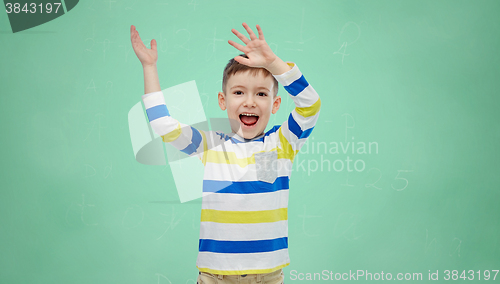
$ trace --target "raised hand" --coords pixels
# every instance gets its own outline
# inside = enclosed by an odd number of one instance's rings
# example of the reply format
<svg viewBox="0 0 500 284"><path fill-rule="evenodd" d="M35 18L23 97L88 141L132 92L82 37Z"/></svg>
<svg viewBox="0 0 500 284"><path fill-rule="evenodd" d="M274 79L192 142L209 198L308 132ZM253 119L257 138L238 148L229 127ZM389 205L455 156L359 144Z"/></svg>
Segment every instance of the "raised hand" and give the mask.
<svg viewBox="0 0 500 284"><path fill-rule="evenodd" d="M229 44L233 46L237 49L243 52L247 55L248 59L241 56L236 56L234 59L238 62L246 65L252 67L257 67L269 69L273 62L278 58L272 51L268 44L266 42L262 30L259 25L256 25L259 35L258 39L257 37L246 23L243 23L243 26L246 30L250 36L250 40L242 34L235 29L230 30L247 46L241 45L231 40L228 41Z"/></svg>
<svg viewBox="0 0 500 284"><path fill-rule="evenodd" d="M132 46L135 53L143 66L150 65L155 65L158 57L157 50L157 44L155 40L151 40L151 49L149 49L145 46L140 37L139 34L133 25L132 25L130 29Z"/></svg>

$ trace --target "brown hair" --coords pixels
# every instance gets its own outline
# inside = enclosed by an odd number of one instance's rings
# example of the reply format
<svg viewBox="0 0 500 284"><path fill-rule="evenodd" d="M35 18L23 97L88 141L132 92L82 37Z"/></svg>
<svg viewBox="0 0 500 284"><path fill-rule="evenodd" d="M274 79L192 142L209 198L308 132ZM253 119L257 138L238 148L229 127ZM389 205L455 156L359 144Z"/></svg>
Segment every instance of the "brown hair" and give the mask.
<svg viewBox="0 0 500 284"><path fill-rule="evenodd" d="M231 58L225 68L223 74L222 89L225 95L226 93L226 87L229 77L237 73L242 72L249 71L251 75L255 76L262 71L265 77L271 76L274 82L273 90L270 91L273 93L273 98L275 98L278 91L278 82L274 77L268 70L264 68L250 67L246 65L242 64ZM248 58L245 54L240 54L241 57Z"/></svg>

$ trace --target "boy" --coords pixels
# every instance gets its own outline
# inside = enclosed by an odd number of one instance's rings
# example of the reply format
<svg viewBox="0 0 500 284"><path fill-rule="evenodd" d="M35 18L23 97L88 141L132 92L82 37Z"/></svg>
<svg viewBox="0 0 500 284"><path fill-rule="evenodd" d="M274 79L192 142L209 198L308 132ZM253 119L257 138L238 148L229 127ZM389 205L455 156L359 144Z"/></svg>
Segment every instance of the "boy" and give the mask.
<svg viewBox="0 0 500 284"><path fill-rule="evenodd" d="M242 23L251 38L249 39L234 29L232 31L246 46L228 40L228 44L245 53L230 60L224 71L222 91L217 95L220 108L227 111L232 133L228 134L215 131L202 131L181 123L169 115L159 83L156 66L157 56L156 40L151 41L151 49L147 49L140 39L135 27L131 25L131 39L134 50L144 67L145 93L142 97L151 126L162 139L190 156L197 156L203 163L205 168L200 229L199 252L196 265L199 270L198 283L247 283L283 283L284 279L282 268L289 265L287 216L289 181L294 158L314 127L319 115L321 102L317 93L309 84L293 62L284 62L274 54L266 42L261 28L257 24L258 38L247 24ZM271 115L278 111L282 99L277 94L279 81L290 95L296 106L284 123L264 132Z"/></svg>

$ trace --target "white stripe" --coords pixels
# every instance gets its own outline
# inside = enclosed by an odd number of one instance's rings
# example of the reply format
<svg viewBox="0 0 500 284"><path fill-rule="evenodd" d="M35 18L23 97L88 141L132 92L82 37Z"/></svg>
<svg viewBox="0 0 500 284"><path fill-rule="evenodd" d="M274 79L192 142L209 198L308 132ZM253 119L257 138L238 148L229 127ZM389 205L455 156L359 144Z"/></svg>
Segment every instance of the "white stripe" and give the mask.
<svg viewBox="0 0 500 284"><path fill-rule="evenodd" d="M288 221L286 220L269 223L241 224L234 224L210 222L200 222L200 239L226 240L235 241L245 241L269 239L273 239L285 237L288 237Z"/></svg>
<svg viewBox="0 0 500 284"><path fill-rule="evenodd" d="M160 136L162 136L176 129L178 125L178 121L175 119L169 116L165 116L154 120L150 122L152 129Z"/></svg>
<svg viewBox="0 0 500 284"><path fill-rule="evenodd" d="M213 192L202 192L202 197L209 196L207 195L216 194Z"/></svg>
<svg viewBox="0 0 500 284"><path fill-rule="evenodd" d="M234 144L232 145L239 147L246 147L245 149L252 152L272 149L273 143L274 141L275 143L275 136L277 133L276 131L266 136L259 138L260 140L261 138L265 141L254 141L242 143ZM262 147L262 143L264 143L264 148Z"/></svg>
<svg viewBox="0 0 500 284"><path fill-rule="evenodd" d="M290 261L288 253L288 248L271 252L255 253L237 254L233 253L227 254L223 253L203 252L199 252L196 264L197 267L202 268L208 268L216 270L234 271L239 270L245 270L268 269L289 263Z"/></svg>
<svg viewBox="0 0 500 284"><path fill-rule="evenodd" d="M319 96L312 86L310 84L305 88L296 96L289 95L295 103L295 107L308 107L313 105L318 100Z"/></svg>
<svg viewBox="0 0 500 284"><path fill-rule="evenodd" d="M282 74L278 75L273 75L280 84L284 86L288 86L289 85L298 79L302 76L302 74L297 65L294 62L294 66L288 71Z"/></svg>
<svg viewBox="0 0 500 284"><path fill-rule="evenodd" d="M257 166L254 164L249 164L245 167L242 167L236 164L232 164L212 163L207 160L205 171L204 179L207 180L235 181L257 181L257 176L256 172ZM292 170L292 162L288 159L277 159L275 165L270 169L277 170L277 177L283 177L285 176L290 177L290 173Z"/></svg>
<svg viewBox="0 0 500 284"><path fill-rule="evenodd" d="M142 98L145 108L148 109L155 106L163 104L165 104L163 93L160 91L157 92L150 93L143 95L142 94Z"/></svg>
<svg viewBox="0 0 500 284"><path fill-rule="evenodd" d="M288 190L281 190L274 192L270 192L250 194L219 193L215 193L204 197L202 204L202 209L210 209L228 211L250 211L271 210L288 207Z"/></svg>

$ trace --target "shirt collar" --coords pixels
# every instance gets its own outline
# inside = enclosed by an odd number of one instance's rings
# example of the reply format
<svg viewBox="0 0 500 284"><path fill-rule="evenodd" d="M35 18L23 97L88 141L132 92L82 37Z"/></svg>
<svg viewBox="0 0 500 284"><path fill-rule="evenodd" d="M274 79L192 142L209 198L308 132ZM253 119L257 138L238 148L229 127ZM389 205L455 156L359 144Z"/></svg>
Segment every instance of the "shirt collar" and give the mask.
<svg viewBox="0 0 500 284"><path fill-rule="evenodd" d="M264 133L251 139L248 139L244 138L233 132L227 135L241 142L248 142L261 138L266 134Z"/></svg>

